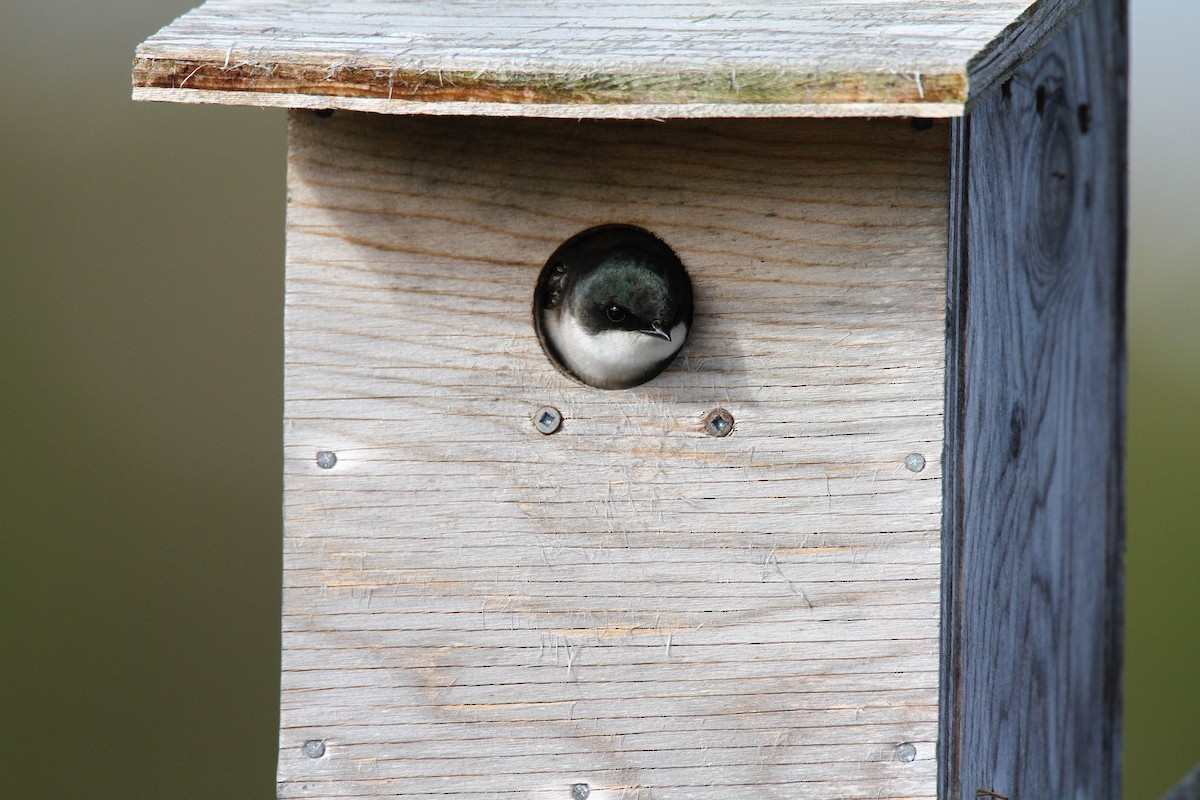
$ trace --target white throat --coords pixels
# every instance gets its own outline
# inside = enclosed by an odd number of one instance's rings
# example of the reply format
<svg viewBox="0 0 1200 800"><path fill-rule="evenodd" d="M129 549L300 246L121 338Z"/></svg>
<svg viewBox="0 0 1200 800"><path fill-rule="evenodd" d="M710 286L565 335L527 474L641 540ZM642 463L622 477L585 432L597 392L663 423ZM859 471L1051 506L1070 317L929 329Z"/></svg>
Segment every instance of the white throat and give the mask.
<svg viewBox="0 0 1200 800"><path fill-rule="evenodd" d="M567 367L579 378L590 384L606 389L615 384L621 385L636 381L643 375L669 359L679 350L685 340L688 328L685 323L679 322L670 331L671 341L635 331L609 330L594 334L589 333L568 315L548 314L544 320L547 335L556 346Z"/></svg>

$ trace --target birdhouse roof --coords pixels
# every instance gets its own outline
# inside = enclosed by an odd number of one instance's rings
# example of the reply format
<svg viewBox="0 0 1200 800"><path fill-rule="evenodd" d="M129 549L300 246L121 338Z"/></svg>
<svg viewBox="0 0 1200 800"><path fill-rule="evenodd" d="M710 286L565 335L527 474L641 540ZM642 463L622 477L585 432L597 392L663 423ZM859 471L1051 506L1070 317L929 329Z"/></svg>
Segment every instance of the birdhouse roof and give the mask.
<svg viewBox="0 0 1200 800"><path fill-rule="evenodd" d="M631 118L798 116L958 116L970 99L1001 79L1071 17L1084 0L726 0L705 3L674 0L356 0L210 0L153 35L137 49L134 65L134 99L310 108L340 108L395 114L418 113Z"/></svg>

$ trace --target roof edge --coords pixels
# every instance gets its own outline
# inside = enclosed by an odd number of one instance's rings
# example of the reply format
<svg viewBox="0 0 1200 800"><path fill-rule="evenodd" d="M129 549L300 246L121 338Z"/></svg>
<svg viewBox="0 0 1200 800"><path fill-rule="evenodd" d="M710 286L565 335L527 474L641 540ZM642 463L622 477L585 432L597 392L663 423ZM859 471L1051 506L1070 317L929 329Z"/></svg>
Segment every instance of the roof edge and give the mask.
<svg viewBox="0 0 1200 800"><path fill-rule="evenodd" d="M985 95L997 85L1005 80L1024 63L1035 55L1064 27L1079 14L1086 4L1098 0L1038 0L996 36L967 63L968 90L965 102L968 110L975 99Z"/></svg>
<svg viewBox="0 0 1200 800"><path fill-rule="evenodd" d="M367 97L263 92L259 91L140 87L135 85L132 95L133 100L198 104L214 104L318 110L343 110L398 115L478 116L571 119L708 119L731 118L947 118L963 116L963 102L882 103L876 102L818 103L532 103L460 101L417 101Z"/></svg>
<svg viewBox="0 0 1200 800"><path fill-rule="evenodd" d="M790 73L771 66L760 70L715 72L711 68L647 73L644 69L598 73L470 72L465 71L383 70L347 62L333 64L292 61L230 62L227 56L179 59L141 47L135 60L133 72L134 99L306 108L353 108L393 114L427 113L626 118L640 117L825 116L908 116L939 117L960 115L967 96L967 74L955 70L936 74L849 72ZM446 104L447 112L434 109Z"/></svg>

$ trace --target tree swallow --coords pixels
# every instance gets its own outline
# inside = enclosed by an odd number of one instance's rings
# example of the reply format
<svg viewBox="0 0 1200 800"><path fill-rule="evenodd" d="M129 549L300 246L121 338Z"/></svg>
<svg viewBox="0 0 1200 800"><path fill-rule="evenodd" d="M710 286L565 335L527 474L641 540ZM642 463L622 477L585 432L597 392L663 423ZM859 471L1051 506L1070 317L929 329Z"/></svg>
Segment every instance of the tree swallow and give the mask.
<svg viewBox="0 0 1200 800"><path fill-rule="evenodd" d="M540 276L535 294L534 317L538 335L550 357L579 381L601 389L623 389L642 384L659 374L670 363L685 341L692 319L692 287L683 264L666 244L646 230L626 225L605 225L576 234L554 252Z"/></svg>

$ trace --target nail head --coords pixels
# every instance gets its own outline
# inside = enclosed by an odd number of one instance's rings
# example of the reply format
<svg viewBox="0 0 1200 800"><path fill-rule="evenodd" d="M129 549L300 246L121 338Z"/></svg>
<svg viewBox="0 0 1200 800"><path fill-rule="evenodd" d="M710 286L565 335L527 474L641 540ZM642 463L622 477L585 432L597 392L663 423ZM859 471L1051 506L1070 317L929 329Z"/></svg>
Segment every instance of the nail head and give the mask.
<svg viewBox="0 0 1200 800"><path fill-rule="evenodd" d="M323 469L332 469L336 464L338 460L336 453L332 451L321 451L317 453L316 461L319 467Z"/></svg>
<svg viewBox="0 0 1200 800"><path fill-rule="evenodd" d="M926 460L922 454L913 452L907 455L905 459L905 465L908 470L915 473L921 472L925 468Z"/></svg>
<svg viewBox="0 0 1200 800"><path fill-rule="evenodd" d="M571 791L571 796L573 800L586 800L590 795L590 788L588 784L584 783L577 783L572 786Z"/></svg>
<svg viewBox="0 0 1200 800"><path fill-rule="evenodd" d="M314 759L321 758L325 753L325 745L323 741L319 740L309 740L304 743L302 747L303 753L308 757Z"/></svg>
<svg viewBox="0 0 1200 800"><path fill-rule="evenodd" d="M906 742L898 745L895 750L895 759L900 762L909 763L915 761L917 754L917 750L914 744Z"/></svg>

